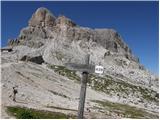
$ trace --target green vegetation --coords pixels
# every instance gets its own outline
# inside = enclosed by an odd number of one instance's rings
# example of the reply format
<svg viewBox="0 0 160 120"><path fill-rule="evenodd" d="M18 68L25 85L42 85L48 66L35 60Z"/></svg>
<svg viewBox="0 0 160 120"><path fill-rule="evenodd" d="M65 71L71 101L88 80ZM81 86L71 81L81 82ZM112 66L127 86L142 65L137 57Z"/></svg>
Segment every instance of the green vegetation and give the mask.
<svg viewBox="0 0 160 120"><path fill-rule="evenodd" d="M95 102L99 104L100 106L101 107L96 107L96 109L100 109L105 111L109 111L111 113L115 113L122 116L126 118L134 118L138 119L143 118L151 118L155 119L159 117L158 115L155 115L147 112L142 109L141 109L131 106L124 104L117 103L106 101L92 100L92 102Z"/></svg>
<svg viewBox="0 0 160 120"><path fill-rule="evenodd" d="M132 93L132 96L136 96L137 93L138 95L138 93L142 95L142 100L144 99L150 101L157 102L157 104L159 100L158 99L160 98L152 96L152 94L156 95L157 94L156 91L151 90L137 86L130 84L118 79L117 80L112 78L112 77L105 75L107 76L103 77L96 76L92 74L90 74L88 84L89 82L89 86L91 86L91 88L96 90L99 91L105 92L105 93L113 95L112 94L119 96L123 94L123 97L128 97L128 95Z"/></svg>
<svg viewBox="0 0 160 120"><path fill-rule="evenodd" d="M159 94L155 91L151 90L137 86L127 83L121 80L116 78L112 78L112 77L107 75L104 77L97 76L93 74L90 74L89 77L88 84L92 89L103 92L107 94L113 95L113 94L118 96L121 97L126 98L129 96L127 95L133 94L131 95L137 97L137 95L141 98L141 102L144 102L144 100L151 101L158 103L159 99L158 97L154 97L153 95ZM51 69L52 69L57 73L63 76L65 76L72 80L74 80L78 82L80 81L80 77L76 74L76 71L70 70L68 69L64 66L48 65Z"/></svg>
<svg viewBox="0 0 160 120"><path fill-rule="evenodd" d="M149 101L154 101L158 103L159 102L159 98L157 96L156 98L156 94L158 94L158 93L152 90L150 90L143 88L139 87L139 91L140 91L144 99L148 100ZM151 94L154 94L155 96L151 96Z"/></svg>
<svg viewBox="0 0 160 120"><path fill-rule="evenodd" d="M124 82L120 80L115 81L112 77L108 76L102 77L96 76L92 74L90 74L89 78L89 82L88 80L90 86L92 87L90 88L100 91L102 91L108 94L114 93L115 95L115 93L118 94L122 93L127 96L127 95L131 93L130 91L133 90L137 89L136 88L136 87L130 84Z"/></svg>
<svg viewBox="0 0 160 120"><path fill-rule="evenodd" d="M7 107L7 111L10 115L14 116L18 119L67 119L73 117L68 115L67 115L63 113L57 112L52 112L48 111L40 110L31 109L23 107L24 108L20 107L16 106L17 107L9 107L11 106Z"/></svg>
<svg viewBox="0 0 160 120"><path fill-rule="evenodd" d="M80 81L80 77L78 75L77 77L76 71L70 70L63 66L52 65L48 65L48 67L52 69L57 73L63 76L65 76L72 80Z"/></svg>

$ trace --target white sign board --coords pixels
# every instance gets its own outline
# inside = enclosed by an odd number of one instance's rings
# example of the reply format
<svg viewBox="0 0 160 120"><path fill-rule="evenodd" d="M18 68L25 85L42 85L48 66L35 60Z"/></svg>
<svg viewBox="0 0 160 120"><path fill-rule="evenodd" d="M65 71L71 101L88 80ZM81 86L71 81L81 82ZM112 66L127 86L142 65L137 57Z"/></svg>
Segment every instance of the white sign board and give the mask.
<svg viewBox="0 0 160 120"><path fill-rule="evenodd" d="M96 65L95 68L95 73L97 73L102 74L104 70L104 68L105 67L101 66Z"/></svg>

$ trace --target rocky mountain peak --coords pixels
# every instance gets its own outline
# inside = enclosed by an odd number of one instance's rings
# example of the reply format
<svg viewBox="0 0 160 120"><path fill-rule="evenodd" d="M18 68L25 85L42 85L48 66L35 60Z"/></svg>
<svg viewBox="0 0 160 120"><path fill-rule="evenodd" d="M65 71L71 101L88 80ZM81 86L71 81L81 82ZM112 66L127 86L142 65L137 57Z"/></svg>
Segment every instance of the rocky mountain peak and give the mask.
<svg viewBox="0 0 160 120"><path fill-rule="evenodd" d="M56 17L47 9L43 7L39 8L38 8L35 13L34 13L29 21L29 26L53 26L55 22Z"/></svg>
<svg viewBox="0 0 160 120"><path fill-rule="evenodd" d="M62 50L58 51L65 55L61 55L65 58L59 60L62 62L57 62L59 65L59 63L63 64L63 62L65 62L75 58L75 53L76 49L79 56L80 57L77 56L75 61L77 61L77 57L80 62L82 57L83 59L83 55L86 48L90 43L90 47L89 49L93 51L93 52L95 56L94 60L96 64L100 62L97 58L97 54L98 54L105 60L102 60L105 64L107 60L111 61L115 61L116 63L113 64L117 64L117 60L118 59L114 57L121 57L133 62L133 63L137 64L132 66L136 67L134 66L139 67L139 60L132 54L131 50L121 37L115 30L111 29L92 29L76 25L72 20L63 15L56 17L47 9L43 7L41 7L36 10L29 21L29 26L26 26L28 27L22 29L19 36L15 39L11 39L8 44L10 46L18 46L22 45L27 46L31 48L39 48L44 47L44 51L48 51L44 54L46 54L50 55L44 58L46 58L46 62L50 63L56 59L52 56L53 51L57 51L57 45L59 49L61 45L61 49ZM71 50L67 52L66 54L66 49ZM49 56L52 60L48 60ZM114 60L110 60L111 58ZM100 50L97 49L102 49Z"/></svg>

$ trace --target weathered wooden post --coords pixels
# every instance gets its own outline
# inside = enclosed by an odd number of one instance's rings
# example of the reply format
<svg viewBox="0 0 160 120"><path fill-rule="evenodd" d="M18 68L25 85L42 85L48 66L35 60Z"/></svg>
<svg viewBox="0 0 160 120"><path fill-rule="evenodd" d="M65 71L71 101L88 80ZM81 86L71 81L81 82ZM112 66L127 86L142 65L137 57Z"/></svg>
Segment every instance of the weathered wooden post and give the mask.
<svg viewBox="0 0 160 120"><path fill-rule="evenodd" d="M90 65L89 63L90 59L90 55L88 53L85 58L85 64L80 64L70 63L66 63L66 67L69 69L80 71L82 72L81 87L80 93L80 97L78 109L78 119L82 119L83 117L85 103L86 91L88 76L89 73L93 73L95 69L95 65Z"/></svg>
<svg viewBox="0 0 160 120"><path fill-rule="evenodd" d="M88 71L83 71L82 74L81 86L80 97L78 109L78 119L83 119L84 108L85 104L86 90L87 85L88 75L89 74ZM90 56L88 54L85 59L86 59L85 62L87 68L89 65L89 60Z"/></svg>

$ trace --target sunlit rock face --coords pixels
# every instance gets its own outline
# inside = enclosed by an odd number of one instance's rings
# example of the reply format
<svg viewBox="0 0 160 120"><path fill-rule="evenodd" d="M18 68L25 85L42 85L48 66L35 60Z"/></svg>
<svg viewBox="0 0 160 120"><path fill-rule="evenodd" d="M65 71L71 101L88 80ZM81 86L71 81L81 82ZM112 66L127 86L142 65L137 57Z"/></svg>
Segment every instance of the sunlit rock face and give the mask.
<svg viewBox="0 0 160 120"><path fill-rule="evenodd" d="M53 26L55 22L56 17L47 9L42 7L40 8L38 8L35 13L34 13L29 21L29 26L34 26L32 27L39 26Z"/></svg>

